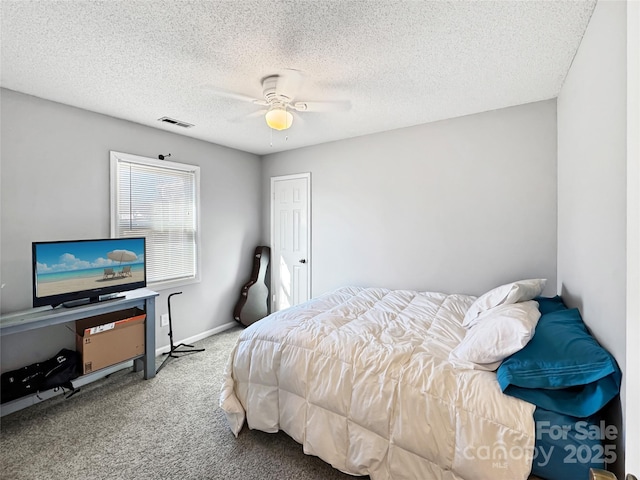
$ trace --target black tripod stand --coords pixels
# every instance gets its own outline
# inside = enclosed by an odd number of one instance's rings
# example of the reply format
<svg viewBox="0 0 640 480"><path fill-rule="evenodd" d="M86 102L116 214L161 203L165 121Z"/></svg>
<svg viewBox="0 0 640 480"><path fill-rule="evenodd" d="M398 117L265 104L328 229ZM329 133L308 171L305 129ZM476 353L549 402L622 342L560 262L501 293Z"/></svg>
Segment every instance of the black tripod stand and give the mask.
<svg viewBox="0 0 640 480"><path fill-rule="evenodd" d="M168 301L169 329L170 347L170 351L164 354L168 356L164 360L160 366L156 371L157 374L165 365L171 358L180 358L179 354L188 354L200 352L204 351L206 349L198 349L194 348L194 345L185 344L181 343L175 346L174 347L173 340L172 322L171 311L171 297L175 295L182 294L182 292L176 292L168 296ZM183 348L180 350L181 346Z"/></svg>

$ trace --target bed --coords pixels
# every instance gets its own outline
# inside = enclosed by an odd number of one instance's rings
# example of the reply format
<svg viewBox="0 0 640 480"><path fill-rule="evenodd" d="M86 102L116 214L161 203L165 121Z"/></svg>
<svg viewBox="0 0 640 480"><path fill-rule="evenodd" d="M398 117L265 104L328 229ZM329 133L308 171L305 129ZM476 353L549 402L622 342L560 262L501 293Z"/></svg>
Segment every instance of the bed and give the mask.
<svg viewBox="0 0 640 480"><path fill-rule="evenodd" d="M373 479L443 479L452 480L499 479L528 479L536 446L535 404L505 393L495 371L502 359L522 349L529 342L541 314L534 299L545 285L539 282L533 287L509 288L477 298L469 295L347 286L299 305L270 315L243 331L229 357L219 402L236 437L246 423L249 428L270 432L284 431L303 446L305 454L318 456L339 470L352 475L369 475ZM469 323L485 326L491 336L497 327L481 317L488 311L501 310L509 319L509 333L521 345L500 345L500 340L484 346L479 359L477 343L460 351L477 329ZM529 307L515 330L512 312Z"/></svg>

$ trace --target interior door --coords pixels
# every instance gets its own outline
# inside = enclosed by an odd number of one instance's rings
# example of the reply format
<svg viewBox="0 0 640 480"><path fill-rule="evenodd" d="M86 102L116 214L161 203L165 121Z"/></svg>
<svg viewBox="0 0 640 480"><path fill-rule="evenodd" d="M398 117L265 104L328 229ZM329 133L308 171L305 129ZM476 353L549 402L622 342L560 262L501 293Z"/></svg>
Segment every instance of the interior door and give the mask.
<svg viewBox="0 0 640 480"><path fill-rule="evenodd" d="M271 178L271 236L272 252L271 271L272 311L278 311L303 302L310 299L310 173L299 174Z"/></svg>

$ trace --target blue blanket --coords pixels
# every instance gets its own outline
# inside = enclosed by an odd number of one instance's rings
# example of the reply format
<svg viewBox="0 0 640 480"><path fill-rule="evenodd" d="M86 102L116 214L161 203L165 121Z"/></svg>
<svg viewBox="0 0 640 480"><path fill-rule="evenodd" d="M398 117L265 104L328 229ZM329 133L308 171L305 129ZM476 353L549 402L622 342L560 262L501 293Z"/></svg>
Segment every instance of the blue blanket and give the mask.
<svg viewBox="0 0 640 480"><path fill-rule="evenodd" d="M577 309L567 309L559 297L550 299L538 298L541 314L534 336L524 348L506 359L497 370L497 378L503 393L522 399L546 410L574 417L583 418L595 414L619 393L621 378L621 372L613 356L602 347L588 331Z"/></svg>

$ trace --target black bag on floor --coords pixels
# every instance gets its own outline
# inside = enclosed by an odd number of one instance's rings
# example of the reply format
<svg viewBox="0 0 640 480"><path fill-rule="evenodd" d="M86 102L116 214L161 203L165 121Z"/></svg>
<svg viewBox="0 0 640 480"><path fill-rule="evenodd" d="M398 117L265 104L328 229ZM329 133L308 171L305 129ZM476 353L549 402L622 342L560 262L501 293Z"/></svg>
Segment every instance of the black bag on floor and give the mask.
<svg viewBox="0 0 640 480"><path fill-rule="evenodd" d="M79 376L79 355L75 350L63 349L54 357L45 361L32 364L13 371L3 373L0 377L0 388L1 404L27 395L59 387L74 390L71 381Z"/></svg>

